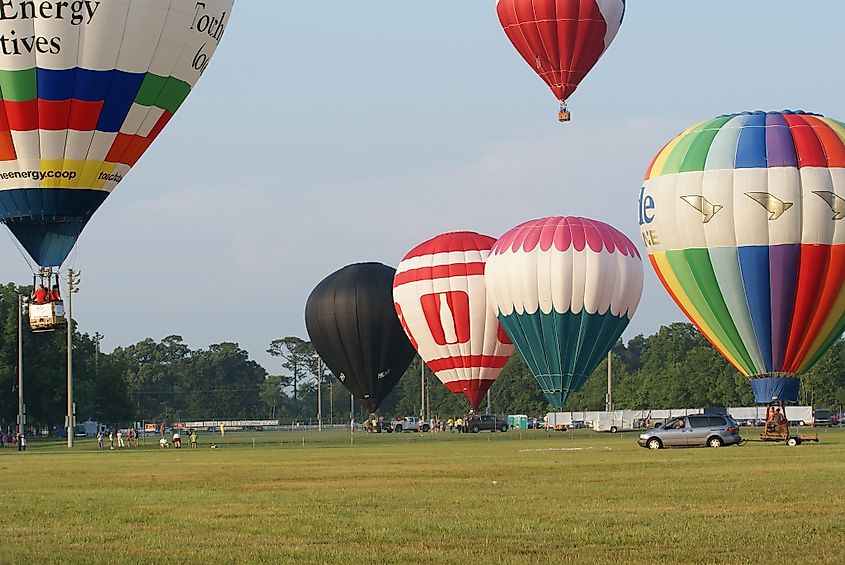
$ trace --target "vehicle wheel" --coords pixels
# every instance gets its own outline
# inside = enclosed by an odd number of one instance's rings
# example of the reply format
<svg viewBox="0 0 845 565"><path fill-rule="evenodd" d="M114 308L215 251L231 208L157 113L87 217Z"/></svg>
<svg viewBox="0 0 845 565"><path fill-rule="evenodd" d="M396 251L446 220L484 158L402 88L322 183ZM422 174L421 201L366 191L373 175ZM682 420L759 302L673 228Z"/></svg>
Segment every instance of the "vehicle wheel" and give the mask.
<svg viewBox="0 0 845 565"><path fill-rule="evenodd" d="M615 426L611 426L610 430L610 433L616 433L618 432L618 428Z"/></svg>
<svg viewBox="0 0 845 565"><path fill-rule="evenodd" d="M507 426L501 426L503 427L499 430L502 432L506 432L508 430Z"/></svg>
<svg viewBox="0 0 845 565"><path fill-rule="evenodd" d="M654 450L661 449L662 445L661 441L657 438L652 438L648 440L647 445L648 448Z"/></svg>
<svg viewBox="0 0 845 565"><path fill-rule="evenodd" d="M397 433L401 433L403 430L401 425L396 425L394 429Z"/></svg>
<svg viewBox="0 0 845 565"><path fill-rule="evenodd" d="M805 422L806 421L800 420L798 424L800 427L804 427L806 425Z"/></svg>
<svg viewBox="0 0 845 565"><path fill-rule="evenodd" d="M708 440L708 445L709 447L718 448L722 446L723 442L721 438L717 436L714 436Z"/></svg>
<svg viewBox="0 0 845 565"><path fill-rule="evenodd" d="M422 430L424 432L429 432L430 430L430 426L426 424L427 425L423 425Z"/></svg>
<svg viewBox="0 0 845 565"><path fill-rule="evenodd" d="M791 447L795 447L795 446L799 445L800 442L799 442L798 438L794 437L791 437L787 439L786 444Z"/></svg>
<svg viewBox="0 0 845 565"><path fill-rule="evenodd" d="M471 429L471 432L474 433L479 433L479 429L478 425L473 425Z"/></svg>

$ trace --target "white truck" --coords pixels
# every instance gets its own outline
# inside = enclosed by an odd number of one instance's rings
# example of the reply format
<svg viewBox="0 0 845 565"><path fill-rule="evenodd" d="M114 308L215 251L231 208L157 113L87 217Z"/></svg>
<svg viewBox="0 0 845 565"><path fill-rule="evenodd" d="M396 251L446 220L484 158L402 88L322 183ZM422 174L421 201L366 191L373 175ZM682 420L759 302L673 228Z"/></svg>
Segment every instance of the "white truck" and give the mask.
<svg viewBox="0 0 845 565"><path fill-rule="evenodd" d="M398 433L411 431L415 433L419 431L426 432L430 431L430 423L423 421L421 423L419 417L413 416L400 416L393 419L390 423L390 430Z"/></svg>
<svg viewBox="0 0 845 565"><path fill-rule="evenodd" d="M632 411L615 411L613 412L601 412L593 421L593 430L599 432L607 432L614 433L626 431L633 431L642 428L644 419L636 413Z"/></svg>

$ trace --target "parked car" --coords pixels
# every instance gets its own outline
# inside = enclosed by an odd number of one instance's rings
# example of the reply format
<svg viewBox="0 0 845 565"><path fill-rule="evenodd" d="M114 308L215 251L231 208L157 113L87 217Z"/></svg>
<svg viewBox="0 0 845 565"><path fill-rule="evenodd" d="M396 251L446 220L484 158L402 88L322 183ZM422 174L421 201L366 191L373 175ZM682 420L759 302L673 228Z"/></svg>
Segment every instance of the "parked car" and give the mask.
<svg viewBox="0 0 845 565"><path fill-rule="evenodd" d="M509 428L508 423L504 420L498 418L494 415L486 414L484 415L477 415L473 417L469 417L466 422L466 430L472 433L476 433L487 430L493 432L497 431L506 432Z"/></svg>
<svg viewBox="0 0 845 565"><path fill-rule="evenodd" d="M813 427L829 427L833 425L832 420L832 414L830 410L824 409L816 409L814 412Z"/></svg>
<svg viewBox="0 0 845 565"><path fill-rule="evenodd" d="M730 416L716 415L690 415L669 419L663 426L652 429L640 434L638 441L639 446L651 449L658 449L666 447L717 447L738 444L742 441L739 431L739 423Z"/></svg>
<svg viewBox="0 0 845 565"><path fill-rule="evenodd" d="M545 429L546 426L544 420L541 418L531 418L528 423L528 429Z"/></svg>

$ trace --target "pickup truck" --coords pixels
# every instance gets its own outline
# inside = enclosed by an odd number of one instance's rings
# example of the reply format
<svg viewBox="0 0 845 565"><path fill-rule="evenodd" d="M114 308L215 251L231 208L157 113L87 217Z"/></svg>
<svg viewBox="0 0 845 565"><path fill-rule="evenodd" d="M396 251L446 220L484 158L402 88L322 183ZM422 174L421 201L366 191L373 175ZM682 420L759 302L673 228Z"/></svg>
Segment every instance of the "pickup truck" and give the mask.
<svg viewBox="0 0 845 565"><path fill-rule="evenodd" d="M423 421L421 424L419 418L415 416L398 416L390 422L390 426L393 431L398 433L411 431L416 432L420 431L427 432L430 430L430 423Z"/></svg>
<svg viewBox="0 0 845 565"><path fill-rule="evenodd" d="M509 429L508 423L504 420L499 419L495 415L487 414L485 415L476 415L467 418L465 425L468 432L475 433L486 430L492 432L496 431L505 432Z"/></svg>

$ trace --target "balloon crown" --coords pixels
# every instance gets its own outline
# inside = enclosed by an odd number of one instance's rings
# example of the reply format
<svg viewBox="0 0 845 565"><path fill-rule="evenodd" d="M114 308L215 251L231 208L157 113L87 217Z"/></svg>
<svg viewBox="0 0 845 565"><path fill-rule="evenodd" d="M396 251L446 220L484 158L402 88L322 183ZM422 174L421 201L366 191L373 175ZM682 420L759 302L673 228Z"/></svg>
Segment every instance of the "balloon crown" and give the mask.
<svg viewBox="0 0 845 565"><path fill-rule="evenodd" d="M800 110L794 110L786 109L781 111L762 111L764 110L747 111L720 115L719 118L726 118L747 115L768 115L772 114L799 115L808 115L810 116L825 117L821 114Z"/></svg>

